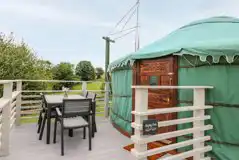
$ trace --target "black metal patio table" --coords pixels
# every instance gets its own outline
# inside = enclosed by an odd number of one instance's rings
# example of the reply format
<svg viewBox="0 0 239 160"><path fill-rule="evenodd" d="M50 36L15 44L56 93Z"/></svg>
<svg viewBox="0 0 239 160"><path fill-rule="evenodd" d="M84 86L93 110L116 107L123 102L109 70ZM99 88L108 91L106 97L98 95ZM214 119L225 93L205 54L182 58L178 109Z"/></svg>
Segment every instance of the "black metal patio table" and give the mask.
<svg viewBox="0 0 239 160"><path fill-rule="evenodd" d="M51 123L51 110L53 106L57 106L62 105L63 101L63 99L83 99L87 98L80 95L68 95L68 97L64 97L64 95L45 95L46 104L47 108L47 126L46 143L49 144L50 144L50 139Z"/></svg>

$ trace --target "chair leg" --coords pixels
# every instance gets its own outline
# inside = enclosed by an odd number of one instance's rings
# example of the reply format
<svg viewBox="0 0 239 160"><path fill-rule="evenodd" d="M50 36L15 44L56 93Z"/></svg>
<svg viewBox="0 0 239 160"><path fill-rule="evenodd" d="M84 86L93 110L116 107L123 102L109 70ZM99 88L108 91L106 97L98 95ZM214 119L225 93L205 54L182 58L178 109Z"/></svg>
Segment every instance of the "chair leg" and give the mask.
<svg viewBox="0 0 239 160"><path fill-rule="evenodd" d="M73 137L73 129L69 129L68 134L69 137Z"/></svg>
<svg viewBox="0 0 239 160"><path fill-rule="evenodd" d="M96 132L97 132L97 129L95 119L95 115L93 115L93 129L94 127L93 131Z"/></svg>
<svg viewBox="0 0 239 160"><path fill-rule="evenodd" d="M37 132L39 135L40 131L42 124L42 113L44 112L40 111L38 121L38 128Z"/></svg>
<svg viewBox="0 0 239 160"><path fill-rule="evenodd" d="M54 134L53 143L56 143L56 137L57 123L57 119L55 119L54 128Z"/></svg>
<svg viewBox="0 0 239 160"><path fill-rule="evenodd" d="M97 132L97 127L95 122L94 125L94 132Z"/></svg>
<svg viewBox="0 0 239 160"><path fill-rule="evenodd" d="M91 128L91 133L93 139L95 134L94 128L94 125L92 123Z"/></svg>
<svg viewBox="0 0 239 160"><path fill-rule="evenodd" d="M64 156L64 129L62 125L61 130L61 155Z"/></svg>
<svg viewBox="0 0 239 160"><path fill-rule="evenodd" d="M95 116L95 114L93 114L92 117L92 137L94 137L96 130Z"/></svg>
<svg viewBox="0 0 239 160"><path fill-rule="evenodd" d="M46 112L44 115L43 122L41 128L40 135L39 136L39 140L42 140L44 130L47 117Z"/></svg>
<svg viewBox="0 0 239 160"><path fill-rule="evenodd" d="M86 139L86 127L84 127L83 130L83 139Z"/></svg>
<svg viewBox="0 0 239 160"><path fill-rule="evenodd" d="M92 132L91 134L92 130L91 127L92 129L92 125L90 125L88 126L89 130L89 149L91 152L92 146L91 142L92 138Z"/></svg>

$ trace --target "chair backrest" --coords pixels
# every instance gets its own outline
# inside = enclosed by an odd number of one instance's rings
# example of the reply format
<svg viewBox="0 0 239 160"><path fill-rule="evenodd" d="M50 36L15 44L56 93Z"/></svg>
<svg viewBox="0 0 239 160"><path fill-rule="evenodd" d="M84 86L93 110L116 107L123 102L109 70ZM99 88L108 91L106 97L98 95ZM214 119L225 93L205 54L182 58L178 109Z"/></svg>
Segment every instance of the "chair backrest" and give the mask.
<svg viewBox="0 0 239 160"><path fill-rule="evenodd" d="M91 99L63 99L63 117L71 116L82 115L89 115L91 110Z"/></svg>
<svg viewBox="0 0 239 160"><path fill-rule="evenodd" d="M92 100L92 102L95 102L96 98L96 93L90 92L88 92L87 97L88 98Z"/></svg>
<svg viewBox="0 0 239 160"><path fill-rule="evenodd" d="M46 107L46 101L44 93L40 93L42 103L41 101L41 107L45 109Z"/></svg>
<svg viewBox="0 0 239 160"><path fill-rule="evenodd" d="M90 92L88 92L87 98L91 99L92 103L92 113L95 114L96 110L96 95L97 97L96 93Z"/></svg>
<svg viewBox="0 0 239 160"><path fill-rule="evenodd" d="M81 94L85 97L87 97L88 93L88 91L87 90L83 90L83 94Z"/></svg>

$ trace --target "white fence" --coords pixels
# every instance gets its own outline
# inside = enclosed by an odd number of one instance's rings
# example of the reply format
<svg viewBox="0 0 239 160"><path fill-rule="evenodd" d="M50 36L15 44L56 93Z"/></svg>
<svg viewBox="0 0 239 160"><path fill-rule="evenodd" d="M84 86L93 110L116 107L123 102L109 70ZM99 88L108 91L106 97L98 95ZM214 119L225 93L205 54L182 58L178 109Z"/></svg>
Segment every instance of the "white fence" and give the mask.
<svg viewBox="0 0 239 160"><path fill-rule="evenodd" d="M82 87L81 90L70 90L69 92L80 92L86 90L93 92L99 92L104 94L97 94L99 95L103 95L98 98L96 103L97 105L96 111L100 111L96 114L102 114L106 117L108 117L110 100L109 95L110 90L109 83L102 82L98 82L72 81L47 80L46 80L0 80L0 87L3 87L3 95L0 99L0 156L5 156L9 155L9 150L10 132L14 125L20 125L22 119L32 119L38 117L38 113L40 109L41 104L40 93L57 93L64 92L61 90L22 90L23 83L29 82L38 83L42 82L51 83L63 83L67 82L78 83L82 83ZM105 90L88 90L87 87L87 83L105 83Z"/></svg>
<svg viewBox="0 0 239 160"><path fill-rule="evenodd" d="M131 124L135 130L134 134L131 138L135 145L135 148L131 150L132 154L139 160L146 160L148 156L150 156L162 153L184 147L188 146L193 145L193 149L189 151L170 156L165 158L160 158L163 160L179 160L191 157L195 160L210 160L210 158L205 156L205 152L212 150L212 146L205 146L205 141L210 140L210 136L205 136L204 131L212 129L214 127L211 125L205 125L203 121L210 119L211 116L205 115L205 110L213 108L213 106L205 106L205 89L214 88L210 86L133 86L135 89L135 111L131 111L135 116L135 122ZM170 108L152 109L148 109L148 89L193 89L194 93L193 97L193 106L174 107ZM193 111L193 117L173 120L165 121L158 122L158 127L174 125L192 122L193 123L193 127L189 129L178 130L176 131L149 136L143 135L142 128L143 130L143 121L148 119L148 115L155 115L160 114L180 112L184 112L185 111ZM149 150L147 148L148 143L186 135L193 133L193 139L181 142L168 145L162 147Z"/></svg>
<svg viewBox="0 0 239 160"><path fill-rule="evenodd" d="M14 125L15 122L18 126L20 123L20 115L21 95L21 81L0 81L0 85L3 85L3 96L0 100L0 156L5 156L9 154L9 147L10 135L10 131ZM13 90L13 84L16 83L16 87L17 86L15 90Z"/></svg>

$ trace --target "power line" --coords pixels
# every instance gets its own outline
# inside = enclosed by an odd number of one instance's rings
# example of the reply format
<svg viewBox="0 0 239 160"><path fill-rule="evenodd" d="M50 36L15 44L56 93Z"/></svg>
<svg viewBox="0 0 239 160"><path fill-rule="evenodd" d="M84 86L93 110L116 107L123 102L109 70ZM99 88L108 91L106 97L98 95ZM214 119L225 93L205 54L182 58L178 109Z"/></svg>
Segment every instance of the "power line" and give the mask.
<svg viewBox="0 0 239 160"><path fill-rule="evenodd" d="M139 26L136 26L123 30L110 34L111 36L114 35L119 34L126 31L134 29L135 29Z"/></svg>
<svg viewBox="0 0 239 160"><path fill-rule="evenodd" d="M137 11L137 7L130 15L126 21L122 28L123 31L125 27L129 22L135 14Z"/></svg>
<svg viewBox="0 0 239 160"><path fill-rule="evenodd" d="M128 35L133 32L135 32L135 30L131 30L133 31L130 31L126 33L121 36L115 38L114 41L122 38Z"/></svg>
<svg viewBox="0 0 239 160"><path fill-rule="evenodd" d="M138 4L139 3L135 3L130 9L127 13L126 11L126 13L116 24L114 28L110 31L108 35L110 35L115 29L116 28L117 28L120 23L125 19L125 16L126 18L128 14L132 12L133 8L134 10L135 8Z"/></svg>

